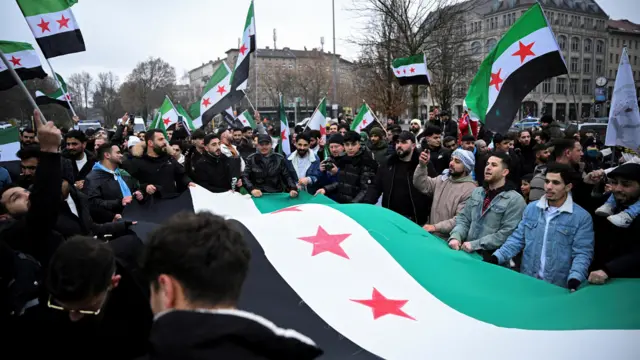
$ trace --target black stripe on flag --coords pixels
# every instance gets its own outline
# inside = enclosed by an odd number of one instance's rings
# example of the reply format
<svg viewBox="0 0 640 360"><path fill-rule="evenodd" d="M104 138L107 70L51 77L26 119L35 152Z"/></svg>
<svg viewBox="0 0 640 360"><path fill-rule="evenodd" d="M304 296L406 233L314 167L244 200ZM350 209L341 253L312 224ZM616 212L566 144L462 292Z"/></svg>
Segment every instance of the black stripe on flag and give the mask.
<svg viewBox="0 0 640 360"><path fill-rule="evenodd" d="M403 77L397 77L398 82L401 86L412 85L428 85L430 84L429 79L426 75L415 75L417 76Z"/></svg>
<svg viewBox="0 0 640 360"><path fill-rule="evenodd" d="M70 109L69 104L67 101L55 99L45 95L43 96L37 96L36 99L36 104L39 105L50 105L52 104L59 105L67 109Z"/></svg>
<svg viewBox="0 0 640 360"><path fill-rule="evenodd" d="M258 314L272 321L280 327L293 329L311 338L324 351L324 355L319 359L333 359L376 360L381 358L363 349L342 335L330 326L308 306L278 273L266 257L263 249L253 234L241 223L235 220L230 220L242 234L252 253L249 272L243 287L238 308ZM155 200L141 204L134 202L126 207L123 217L127 220L139 222L132 228L145 243L147 234L169 217L182 211L194 212L190 192L187 191L175 199Z"/></svg>
<svg viewBox="0 0 640 360"><path fill-rule="evenodd" d="M506 134L511 126L521 106L522 100L539 84L546 79L561 75L567 73L566 65L560 55L556 50L533 59L522 66L507 78L502 85L498 97L490 110L485 117L485 125L487 129L497 133Z"/></svg>
<svg viewBox="0 0 640 360"><path fill-rule="evenodd" d="M36 78L44 79L47 75L41 66L33 68L22 68L16 69L16 72L20 78L20 79L24 81L29 80ZM0 91L8 90L17 84L12 76L8 70L0 71Z"/></svg>
<svg viewBox="0 0 640 360"><path fill-rule="evenodd" d="M234 106L242 100L244 96L244 92L236 90L232 90L232 91L215 104L208 109L203 113L201 119L204 128L216 115L223 112L230 107Z"/></svg>
<svg viewBox="0 0 640 360"><path fill-rule="evenodd" d="M78 28L77 30L64 32L49 36L38 38L37 41L43 53L46 58L53 58L58 56L86 51L85 45L81 31Z"/></svg>

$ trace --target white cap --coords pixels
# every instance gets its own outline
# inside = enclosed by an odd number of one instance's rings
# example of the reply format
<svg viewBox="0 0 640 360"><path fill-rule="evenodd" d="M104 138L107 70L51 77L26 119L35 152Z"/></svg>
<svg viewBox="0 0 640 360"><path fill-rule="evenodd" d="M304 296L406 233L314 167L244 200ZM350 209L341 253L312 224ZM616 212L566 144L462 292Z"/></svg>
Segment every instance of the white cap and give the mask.
<svg viewBox="0 0 640 360"><path fill-rule="evenodd" d="M138 137L134 136L129 136L128 143L128 148L132 148L130 147L137 145L135 144L141 143L141 141Z"/></svg>

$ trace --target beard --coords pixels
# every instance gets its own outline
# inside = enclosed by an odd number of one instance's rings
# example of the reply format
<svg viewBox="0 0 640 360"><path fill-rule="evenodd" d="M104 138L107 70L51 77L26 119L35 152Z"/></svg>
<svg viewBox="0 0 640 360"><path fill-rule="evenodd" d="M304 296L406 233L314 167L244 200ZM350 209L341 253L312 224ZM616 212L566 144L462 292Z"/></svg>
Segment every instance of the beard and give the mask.
<svg viewBox="0 0 640 360"><path fill-rule="evenodd" d="M411 150L406 150L406 151L400 148L401 149L396 149L396 153L398 157L403 158L407 157L411 152Z"/></svg>
<svg viewBox="0 0 640 360"><path fill-rule="evenodd" d="M297 153L300 157L304 157L308 154L309 150L308 149L302 150L299 149L298 148Z"/></svg>
<svg viewBox="0 0 640 360"><path fill-rule="evenodd" d="M450 167L449 170L450 171L449 174L450 176L456 178L460 177L464 175L464 170L456 172L455 169Z"/></svg>
<svg viewBox="0 0 640 360"><path fill-rule="evenodd" d="M164 152L164 147L159 146L155 145L153 147L153 152L157 155L162 155Z"/></svg>
<svg viewBox="0 0 640 360"><path fill-rule="evenodd" d="M416 128L412 127L410 129L412 133L417 134L419 132L420 128Z"/></svg>

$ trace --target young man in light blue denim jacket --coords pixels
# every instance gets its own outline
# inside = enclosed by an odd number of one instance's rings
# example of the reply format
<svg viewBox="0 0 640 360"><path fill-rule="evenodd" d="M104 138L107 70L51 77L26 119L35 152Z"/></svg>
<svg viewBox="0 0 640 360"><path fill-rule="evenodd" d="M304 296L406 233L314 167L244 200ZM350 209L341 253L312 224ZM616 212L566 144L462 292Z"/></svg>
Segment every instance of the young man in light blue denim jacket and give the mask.
<svg viewBox="0 0 640 360"><path fill-rule="evenodd" d="M579 181L579 176L569 165L555 163L548 165L545 177L545 196L539 200L529 204L525 210L521 223L500 249L493 254L489 261L495 264L504 264L524 249L520 273L575 291L582 282L586 280L594 252L594 235L592 218L588 212L573 202L571 191L574 181Z"/></svg>
<svg viewBox="0 0 640 360"><path fill-rule="evenodd" d="M488 158L484 173L484 187L477 188L473 191L464 208L456 217L456 224L449 236L449 247L455 250L462 250L469 253L476 252L487 258L502 245L516 228L521 219L526 204L523 197L517 191L517 187L506 179L509 173L511 158L505 152L495 152Z"/></svg>

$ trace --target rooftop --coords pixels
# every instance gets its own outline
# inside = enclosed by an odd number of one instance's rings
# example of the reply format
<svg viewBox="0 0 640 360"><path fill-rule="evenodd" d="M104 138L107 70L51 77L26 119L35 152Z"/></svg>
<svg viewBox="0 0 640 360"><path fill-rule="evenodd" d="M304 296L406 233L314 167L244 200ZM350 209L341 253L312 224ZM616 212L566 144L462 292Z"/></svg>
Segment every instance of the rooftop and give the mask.
<svg viewBox="0 0 640 360"><path fill-rule="evenodd" d="M632 22L626 19L619 20L610 20L606 23L609 30L628 33L632 33L640 35L640 25Z"/></svg>
<svg viewBox="0 0 640 360"><path fill-rule="evenodd" d="M489 0L487 3L480 5L484 8L488 8L487 13L501 12L513 8L517 8L525 6L530 6L538 2L540 3L544 10L549 10L554 9L593 14L595 16L608 16L597 3L595 0Z"/></svg>
<svg viewBox="0 0 640 360"><path fill-rule="evenodd" d="M257 49L257 57L274 58L287 58L291 59L302 58L311 58L321 56L332 56L332 52L325 52L321 50L316 48L309 50L299 50L291 49L287 47L283 47L282 49L273 49L269 47L265 47L267 48ZM351 64L351 62L343 58L342 58L340 54L336 54L341 62L345 62ZM237 51L239 50L234 48L226 51L226 55L233 51Z"/></svg>

